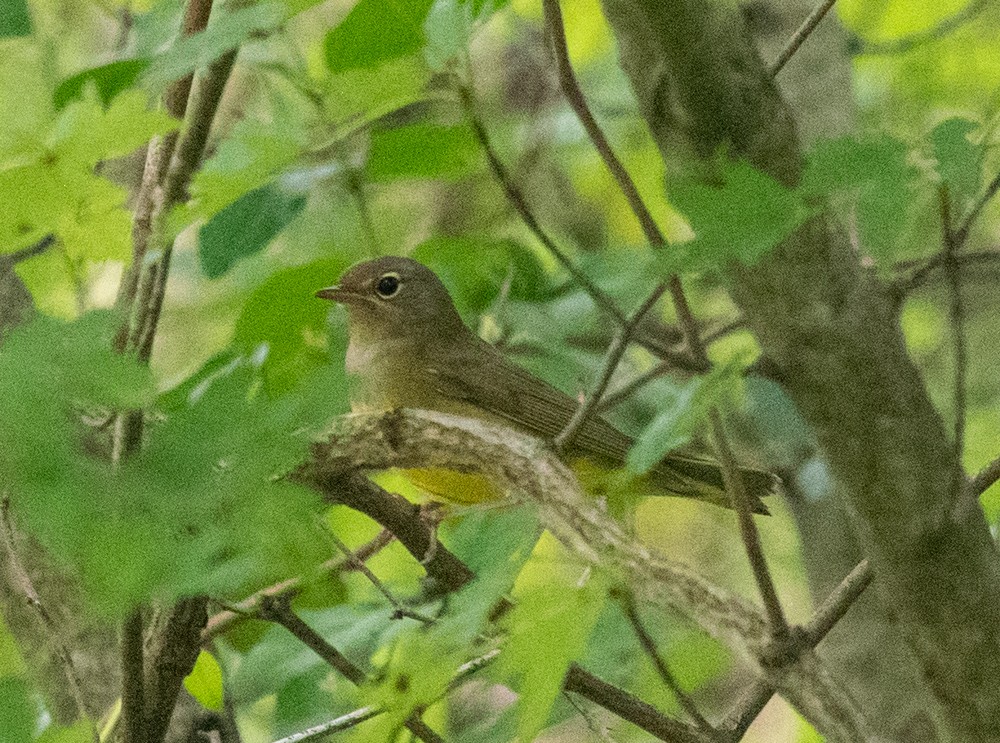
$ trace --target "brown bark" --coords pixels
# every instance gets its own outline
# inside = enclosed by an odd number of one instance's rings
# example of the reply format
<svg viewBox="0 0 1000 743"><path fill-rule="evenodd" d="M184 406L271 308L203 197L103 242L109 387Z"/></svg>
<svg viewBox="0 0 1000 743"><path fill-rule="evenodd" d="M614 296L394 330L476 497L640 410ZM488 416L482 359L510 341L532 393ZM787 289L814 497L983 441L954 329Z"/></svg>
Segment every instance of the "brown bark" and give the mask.
<svg viewBox="0 0 1000 743"><path fill-rule="evenodd" d="M881 290L863 270L847 242L821 216L809 222L754 268L735 264L726 271L726 284L765 353L776 364L785 388L817 436L837 478L845 485L845 496L862 547L875 568L877 590L918 659L928 685L941 706L949 733L962 741L1000 738L1000 690L988 680L1000 674L1000 567L979 503L953 488L957 463L941 420L906 349L895 312ZM726 5L705 0L605 0L605 8L621 46L622 63L633 84L641 110L663 152L675 156L680 144L687 153L708 159L722 146L788 185L796 183L802 163L794 123L755 51L741 18Z"/></svg>

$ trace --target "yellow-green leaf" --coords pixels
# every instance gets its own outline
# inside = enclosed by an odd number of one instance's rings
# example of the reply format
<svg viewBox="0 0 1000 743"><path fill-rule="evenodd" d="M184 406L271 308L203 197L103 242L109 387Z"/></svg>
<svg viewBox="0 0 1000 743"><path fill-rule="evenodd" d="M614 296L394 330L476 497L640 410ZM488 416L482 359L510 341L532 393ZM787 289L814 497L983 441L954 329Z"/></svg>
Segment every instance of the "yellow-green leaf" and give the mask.
<svg viewBox="0 0 1000 743"><path fill-rule="evenodd" d="M209 653L203 650L199 654L194 667L191 672L184 680L184 685L188 692L205 708L214 711L222 711L224 698L222 670L215 658Z"/></svg>

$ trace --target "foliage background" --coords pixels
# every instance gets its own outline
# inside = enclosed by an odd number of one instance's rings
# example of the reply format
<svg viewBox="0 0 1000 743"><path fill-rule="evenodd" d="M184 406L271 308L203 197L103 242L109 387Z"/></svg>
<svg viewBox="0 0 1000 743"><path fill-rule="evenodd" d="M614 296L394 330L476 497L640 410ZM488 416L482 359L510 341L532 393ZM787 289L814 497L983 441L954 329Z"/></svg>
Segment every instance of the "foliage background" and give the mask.
<svg viewBox="0 0 1000 743"><path fill-rule="evenodd" d="M571 393L589 388L614 329L517 218L492 177L455 88L473 86L474 105L540 221L592 279L624 307L633 308L671 266L654 254L597 154L558 92L536 2L357 2L296 0L227 6L203 37L178 43L180 4L169 0L3 0L0 72L0 252L13 254L54 231L57 244L16 267L43 321L10 338L0 353L1 466L9 471L14 515L84 580L89 613L116 618L133 602L203 591L232 601L337 553L329 532L355 548L376 536L373 523L341 506L321 512L310 493L291 486L264 486L268 475L303 454L307 429L346 409L344 316L312 296L355 260L382 253L414 255L439 271L471 326L537 373ZM826 33L808 41L841 65L852 96L836 113L806 96L797 100L800 131L811 141L807 181L816 193L832 195L870 270L891 281L940 249L937 185L944 178L963 210L998 169L994 149L1000 58L994 53L1000 10L987 3L843 0ZM511 658L428 711L425 720L450 732L449 740L501 740L541 728L540 741L594 736L584 716L550 690L572 658L670 712L679 710L638 646L617 605L601 590L573 591L580 574L558 546L543 538L519 574ZM143 142L176 125L151 103L171 80L243 42L191 199L169 217L178 238L150 372L111 356L112 308L131 247L130 199L141 175ZM217 644L216 656L245 741L266 741L346 711L367 701L279 628L249 621ZM639 116L598 1L564 3L571 55L591 105L670 240L690 238L689 225L663 192L682 165L663 161ZM361 574L347 572L300 598L304 615L339 647L384 668L409 668L426 690L442 683L433 658L459 665L465 645L454 637L420 638ZM634 520L639 537L752 601L757 598L732 514L671 499L637 503ZM780 471L799 498L834 499L832 482L807 430L775 384L750 375L736 419L743 459ZM985 259L965 280L970 354L965 466L972 473L995 457L997 333L994 264ZM737 658L675 617L648 618L673 672L709 712L722 712L749 675ZM937 272L902 307L902 329L939 410L951 420L953 365L944 276ZM160 415L143 454L113 477L69 444L81 433L64 415L67 406L91 415L138 404ZM684 436L700 418L689 377L662 376L613 411L614 421L637 435L656 417L669 437ZM506 575L532 529L512 515L473 515L445 527L442 538L462 556ZM779 501L759 527L790 618L805 621L814 603L792 513ZM48 719L11 635L0 629L0 679L10 740L29 740ZM703 241L702 263L680 263L698 317L708 331L737 317L712 271L723 259ZM394 543L368 563L395 596L417 596L422 570ZM777 229L756 191L734 189L723 230L762 234ZM776 699L751 729L747 740L814 740L815 732ZM750 334L737 330L711 346L713 361L748 364L757 352ZM969 252L995 248L998 212L991 204L970 239ZM767 47L777 11L763 2L746 5L745 14ZM615 379L619 384L657 363L647 350L633 348ZM594 630L560 638L567 602ZM178 543L175 530L221 516L220 528ZM459 618L458 637L478 632L482 607ZM614 740L645 740L644 734L608 718ZM1000 520L1000 488L982 497L991 525ZM683 210L693 225L706 204L690 194ZM360 727L356 740L376 740L374 728Z"/></svg>

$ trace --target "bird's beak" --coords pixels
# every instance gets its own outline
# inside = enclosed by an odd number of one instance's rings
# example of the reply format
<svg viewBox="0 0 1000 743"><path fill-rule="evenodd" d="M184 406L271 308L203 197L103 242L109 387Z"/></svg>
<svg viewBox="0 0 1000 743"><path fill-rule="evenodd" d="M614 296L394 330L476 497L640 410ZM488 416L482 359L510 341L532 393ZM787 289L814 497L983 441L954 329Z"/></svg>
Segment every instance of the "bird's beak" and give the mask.
<svg viewBox="0 0 1000 743"><path fill-rule="evenodd" d="M315 293L315 297L343 303L346 292L340 286L331 286L320 290Z"/></svg>

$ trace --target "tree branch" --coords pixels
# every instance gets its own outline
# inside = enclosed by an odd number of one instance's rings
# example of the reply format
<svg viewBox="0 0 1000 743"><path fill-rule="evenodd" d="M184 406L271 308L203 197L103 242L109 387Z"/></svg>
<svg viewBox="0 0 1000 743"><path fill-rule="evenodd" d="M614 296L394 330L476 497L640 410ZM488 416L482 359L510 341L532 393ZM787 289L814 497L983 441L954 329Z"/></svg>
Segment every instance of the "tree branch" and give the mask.
<svg viewBox="0 0 1000 743"><path fill-rule="evenodd" d="M279 624L283 627L356 686L362 686L368 681L367 674L328 642L291 610L288 598L262 597L260 612L262 618ZM404 723L408 730L419 739L429 743L444 743L443 739L420 719L420 710L414 712Z"/></svg>
<svg viewBox="0 0 1000 743"><path fill-rule="evenodd" d="M772 77L776 77L791 58L815 29L835 3L837 0L823 0L805 20L789 41L778 57L769 68L769 73Z"/></svg>
<svg viewBox="0 0 1000 743"><path fill-rule="evenodd" d="M325 492L338 492L338 483L358 477L361 471L391 468L437 467L482 472L537 504L542 523L584 563L623 574L636 598L665 610L679 611L712 635L755 657L765 655L769 642L764 621L756 610L707 582L687 567L663 558L639 543L581 491L575 477L541 441L503 427L431 412L402 410L380 415L350 415L336 420L322 441L314 445L313 457L296 471L294 477ZM851 699L829 679L813 655L806 653L786 667L774 684L816 727L833 740L864 740L866 727ZM414 554L424 555L428 541L425 533ZM400 517L414 521L411 507Z"/></svg>

